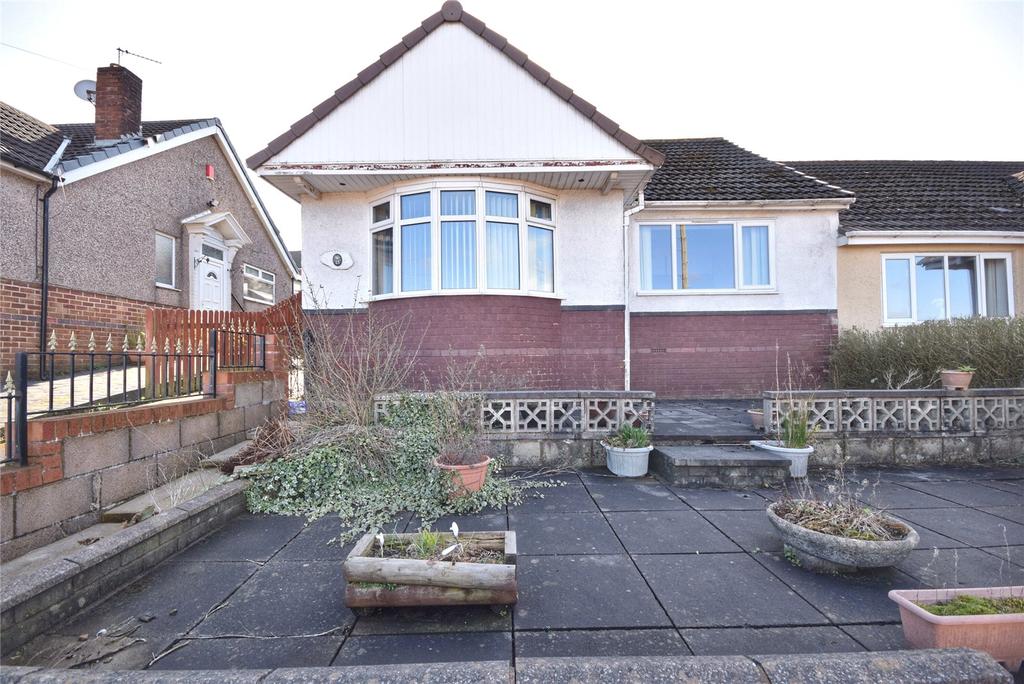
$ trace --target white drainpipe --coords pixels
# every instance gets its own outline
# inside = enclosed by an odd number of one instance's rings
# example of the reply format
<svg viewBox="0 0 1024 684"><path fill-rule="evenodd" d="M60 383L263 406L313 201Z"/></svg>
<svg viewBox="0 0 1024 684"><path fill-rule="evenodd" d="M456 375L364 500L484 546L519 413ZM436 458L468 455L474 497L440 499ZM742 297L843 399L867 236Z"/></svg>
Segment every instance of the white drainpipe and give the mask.
<svg viewBox="0 0 1024 684"><path fill-rule="evenodd" d="M623 269L624 317L624 389L628 392L631 388L631 336L630 305L630 261L629 236L630 218L635 214L644 209L644 194L641 190L638 195L638 203L634 208L624 211L623 218L623 256L624 260Z"/></svg>

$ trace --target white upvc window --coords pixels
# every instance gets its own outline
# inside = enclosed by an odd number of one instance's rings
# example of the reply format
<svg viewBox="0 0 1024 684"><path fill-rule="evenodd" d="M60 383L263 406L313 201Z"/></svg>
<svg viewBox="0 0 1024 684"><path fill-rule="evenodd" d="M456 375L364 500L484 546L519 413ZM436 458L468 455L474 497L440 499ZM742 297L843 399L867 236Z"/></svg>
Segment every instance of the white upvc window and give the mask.
<svg viewBox="0 0 1024 684"><path fill-rule="evenodd" d="M775 291L774 223L769 220L702 220L689 222L646 222L639 224L640 293L704 294L755 291Z"/></svg>
<svg viewBox="0 0 1024 684"><path fill-rule="evenodd" d="M275 274L247 264L243 264L243 296L245 300L270 305L275 304Z"/></svg>
<svg viewBox="0 0 1024 684"><path fill-rule="evenodd" d="M1012 271L1012 256L1008 253L902 253L882 255L882 299L883 323L887 325L907 324L931 320L948 320L965 317L1012 317L1014 313Z"/></svg>
<svg viewBox="0 0 1024 684"><path fill-rule="evenodd" d="M370 203L370 249L373 275L371 293L375 297L428 294L490 293L553 295L555 291L555 203L553 198L529 192L521 186L491 182L436 181L431 183L406 185Z"/></svg>
<svg viewBox="0 0 1024 684"><path fill-rule="evenodd" d="M176 239L157 231L155 239L155 282L158 287L176 288L176 254L177 250Z"/></svg>

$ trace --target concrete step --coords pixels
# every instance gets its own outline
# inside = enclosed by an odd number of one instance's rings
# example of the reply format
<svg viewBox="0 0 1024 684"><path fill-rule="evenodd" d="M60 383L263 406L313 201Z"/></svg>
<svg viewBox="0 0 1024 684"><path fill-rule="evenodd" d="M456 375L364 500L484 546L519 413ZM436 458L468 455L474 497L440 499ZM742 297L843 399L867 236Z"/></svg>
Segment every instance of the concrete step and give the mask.
<svg viewBox="0 0 1024 684"><path fill-rule="evenodd" d="M56 561L60 560L86 546L90 545L123 529L124 525L120 523L101 523L92 526L42 547L33 550L3 564L3 576L4 582L11 582L17 576Z"/></svg>
<svg viewBox="0 0 1024 684"><path fill-rule="evenodd" d="M199 469L138 496L102 513L101 518L102 522L109 523L137 522L151 515L173 507L198 496L218 483L224 476L217 471L209 469Z"/></svg>
<svg viewBox="0 0 1024 684"><path fill-rule="evenodd" d="M740 489L779 486L785 481L789 470L789 460L747 446L714 444L686 445L668 445L660 444L651 452L651 469L672 485L690 487L707 487Z"/></svg>
<svg viewBox="0 0 1024 684"><path fill-rule="evenodd" d="M200 463L201 467L211 469L218 469L250 444L252 440L246 440L201 460Z"/></svg>

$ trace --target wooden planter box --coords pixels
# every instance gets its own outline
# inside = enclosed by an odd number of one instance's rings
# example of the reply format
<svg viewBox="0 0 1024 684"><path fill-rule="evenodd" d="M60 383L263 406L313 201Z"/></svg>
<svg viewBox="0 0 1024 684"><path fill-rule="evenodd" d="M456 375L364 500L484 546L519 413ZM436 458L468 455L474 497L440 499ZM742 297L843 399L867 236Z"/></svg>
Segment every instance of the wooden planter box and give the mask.
<svg viewBox="0 0 1024 684"><path fill-rule="evenodd" d="M459 538L466 543L470 541L504 552L504 564L384 558L373 554L378 549L376 540L372 534L363 535L343 563L346 581L345 602L349 608L367 608L413 606L478 605L511 605L517 602L516 556L516 537L513 531L463 532ZM385 539L413 539L417 534L388 534Z"/></svg>

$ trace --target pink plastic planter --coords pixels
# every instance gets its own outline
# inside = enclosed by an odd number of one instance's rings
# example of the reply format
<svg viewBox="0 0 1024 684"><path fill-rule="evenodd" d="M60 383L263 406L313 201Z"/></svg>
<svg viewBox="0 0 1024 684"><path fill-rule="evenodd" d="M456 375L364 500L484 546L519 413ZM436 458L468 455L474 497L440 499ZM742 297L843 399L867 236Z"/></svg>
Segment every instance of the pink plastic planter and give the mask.
<svg viewBox="0 0 1024 684"><path fill-rule="evenodd" d="M995 598L1014 596L1024 596L1024 586L1006 587L945 589L923 590L891 590L888 595L899 606L905 639L912 648L928 649L962 647L976 649L987 653L1005 665L1013 673L1019 669L1024 658L1024 613L993 615L959 616L940 616L931 614L915 603L934 603L948 600L962 594L968 594L980 597Z"/></svg>

